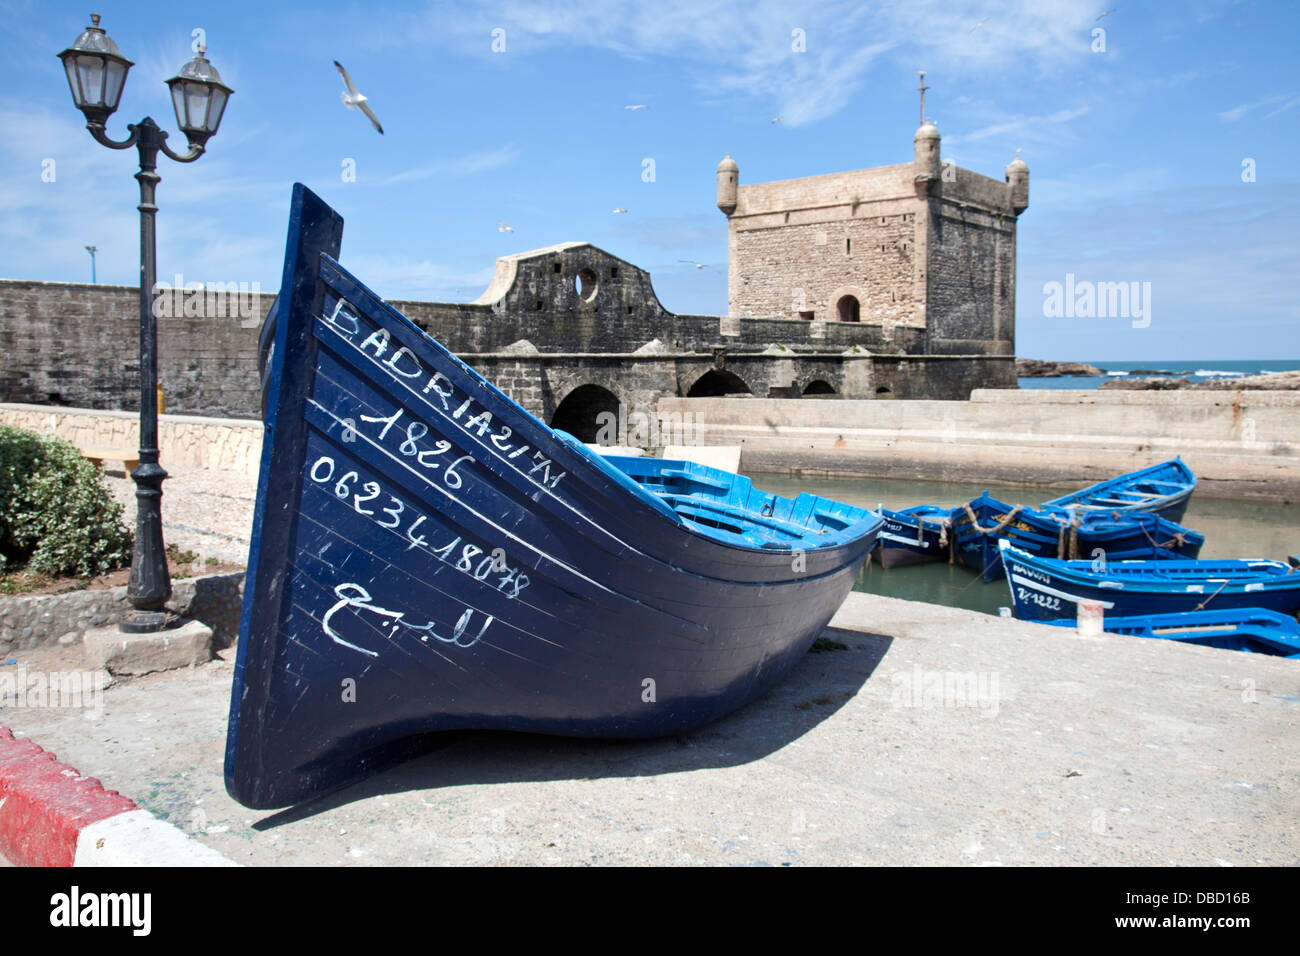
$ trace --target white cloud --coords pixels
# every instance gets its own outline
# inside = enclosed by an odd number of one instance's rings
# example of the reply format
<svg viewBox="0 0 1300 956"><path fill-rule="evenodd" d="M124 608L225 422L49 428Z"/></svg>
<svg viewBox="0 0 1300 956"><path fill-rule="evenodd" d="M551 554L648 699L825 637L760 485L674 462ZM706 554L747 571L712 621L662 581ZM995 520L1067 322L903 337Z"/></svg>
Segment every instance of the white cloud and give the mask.
<svg viewBox="0 0 1300 956"><path fill-rule="evenodd" d="M1050 128L1060 126L1089 113L1090 107L1060 109L1051 114L1036 116L1020 116L994 123L968 133L944 136L942 143L945 147L962 143L978 142L995 136L1005 138L1011 134L1016 134L1017 142L1028 141L1059 141L1060 130Z"/></svg>
<svg viewBox="0 0 1300 956"><path fill-rule="evenodd" d="M499 168L514 162L519 156L519 150L511 144L494 150L477 152L457 157L452 157L427 165L392 175L383 180L384 185L416 181L436 176L452 178L468 176Z"/></svg>
<svg viewBox="0 0 1300 956"><path fill-rule="evenodd" d="M784 126L799 126L832 116L845 107L866 82L870 69L884 56L892 57L891 71L911 71L928 61L943 65L949 88L956 88L958 78L980 70L1014 68L1023 71L1027 79L1066 69L1073 60L1088 54L1088 29L1096 11L1083 0L1015 0L990 17L982 0L913 0L905 4L844 2L789 2L785 0L723 0L705 5L695 0L597 0L579 5L563 0L496 0L458 5L438 4L425 15L423 33L452 38L463 51L491 58L490 31L498 26L506 30L507 56L518 56L555 45L601 49L632 58L673 57L683 61L703 95L738 96L755 100L755 123L780 114ZM792 50L794 29L806 35L806 52ZM970 28L985 20L978 32Z"/></svg>
<svg viewBox="0 0 1300 956"><path fill-rule="evenodd" d="M1252 111L1271 106L1277 107L1267 113L1263 118L1270 119L1300 104L1300 94L1295 91L1277 94L1249 103L1242 104L1227 110L1221 111L1218 115L1223 122L1236 122Z"/></svg>

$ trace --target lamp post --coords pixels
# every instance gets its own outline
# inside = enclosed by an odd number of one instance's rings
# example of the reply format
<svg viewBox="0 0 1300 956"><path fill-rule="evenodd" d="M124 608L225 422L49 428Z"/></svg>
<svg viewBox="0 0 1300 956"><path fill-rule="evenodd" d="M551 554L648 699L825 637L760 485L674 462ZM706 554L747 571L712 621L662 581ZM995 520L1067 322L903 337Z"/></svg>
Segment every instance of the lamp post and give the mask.
<svg viewBox="0 0 1300 956"><path fill-rule="evenodd" d="M92 284L95 284L96 280L95 275L95 255L97 251L97 247L92 245L88 245L84 247L89 254L92 260Z"/></svg>
<svg viewBox="0 0 1300 956"><path fill-rule="evenodd" d="M134 611L119 627L126 633L146 633L166 628L172 616L163 608L172 593L161 526L161 486L168 473L158 464L156 319L152 297L156 277L155 188L160 177L155 170L159 151L176 161L188 164L203 154L206 141L216 133L231 91L205 57L203 47L168 83L177 120L189 143L189 151L179 155L166 145L167 134L149 117L127 127L130 135L119 143L106 134L105 121L117 108L129 68L133 65L99 25L100 15L91 14L92 23L66 51L60 52L75 105L85 115L89 132L96 141L112 149L138 148L140 200L140 433L139 466L130 474L136 485L137 521L128 592Z"/></svg>

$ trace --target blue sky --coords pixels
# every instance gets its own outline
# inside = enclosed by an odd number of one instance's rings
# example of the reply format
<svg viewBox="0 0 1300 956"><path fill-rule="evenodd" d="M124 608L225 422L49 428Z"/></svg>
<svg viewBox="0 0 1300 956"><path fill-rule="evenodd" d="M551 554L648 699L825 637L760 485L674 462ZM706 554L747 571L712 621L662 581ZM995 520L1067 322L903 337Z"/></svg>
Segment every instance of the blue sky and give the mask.
<svg viewBox="0 0 1300 956"><path fill-rule="evenodd" d="M715 203L715 166L730 151L748 184L909 161L918 117L915 69L927 70L927 112L943 132L943 157L998 180L1018 147L1031 170L1030 206L1019 222L1017 353L1028 357L1095 360L1300 358L1300 179L1295 168L1300 149L1300 4L1195 0L1174 3L968 2L841 3L511 0L481 3L93 2L104 27L134 65L108 132L121 139L127 124L150 114L183 146L164 83L189 58L195 29L204 31L210 59L236 92L206 156L188 167L160 160L159 278L278 284L291 183L302 180L345 215L343 262L386 297L468 301L488 286L496 256L572 240L589 241L650 271L660 298L674 312L726 311L726 227ZM0 277L89 281L88 243L96 246L100 282L138 282L136 151L109 151L89 139L56 57L89 22L90 3L0 1L0 60L7 95L0 109ZM1046 317L1044 284L1075 281L1151 283L1150 325L1137 329L1129 318ZM346 66L384 124L384 136L342 105L334 58ZM643 181L644 160L654 160L654 182ZM504 52L492 50L495 30L504 30ZM342 181L348 160L355 163L356 182ZM1253 159L1254 182L1242 181L1245 161ZM41 179L53 158L54 182Z"/></svg>

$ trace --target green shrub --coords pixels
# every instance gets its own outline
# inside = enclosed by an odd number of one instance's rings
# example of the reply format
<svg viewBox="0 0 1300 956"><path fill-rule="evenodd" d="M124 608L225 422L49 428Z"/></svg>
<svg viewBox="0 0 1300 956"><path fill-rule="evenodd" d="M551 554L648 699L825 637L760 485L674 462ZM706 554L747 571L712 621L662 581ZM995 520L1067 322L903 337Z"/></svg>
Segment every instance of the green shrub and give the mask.
<svg viewBox="0 0 1300 956"><path fill-rule="evenodd" d="M0 424L0 566L25 565L30 570L51 575L98 575L130 564L132 535L122 523L122 507L110 495L99 469L67 441Z"/></svg>

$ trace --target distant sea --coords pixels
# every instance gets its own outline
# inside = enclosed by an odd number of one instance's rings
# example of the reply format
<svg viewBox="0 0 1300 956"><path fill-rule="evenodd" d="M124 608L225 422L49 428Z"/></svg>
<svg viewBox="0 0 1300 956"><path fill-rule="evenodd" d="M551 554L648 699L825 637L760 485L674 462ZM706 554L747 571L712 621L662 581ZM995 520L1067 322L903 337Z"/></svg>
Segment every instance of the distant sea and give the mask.
<svg viewBox="0 0 1300 956"><path fill-rule="evenodd" d="M1132 362L1089 361L1085 363L1105 370L1108 374L1101 376L1066 376L1058 378L1019 378L1019 386L1024 389L1090 389L1099 387L1107 379L1117 377L1182 377L1194 382L1215 378L1226 378L1286 371L1300 370L1300 360L1246 360L1232 361L1207 359L1199 361L1163 361L1155 360Z"/></svg>

